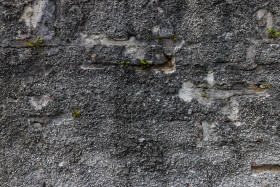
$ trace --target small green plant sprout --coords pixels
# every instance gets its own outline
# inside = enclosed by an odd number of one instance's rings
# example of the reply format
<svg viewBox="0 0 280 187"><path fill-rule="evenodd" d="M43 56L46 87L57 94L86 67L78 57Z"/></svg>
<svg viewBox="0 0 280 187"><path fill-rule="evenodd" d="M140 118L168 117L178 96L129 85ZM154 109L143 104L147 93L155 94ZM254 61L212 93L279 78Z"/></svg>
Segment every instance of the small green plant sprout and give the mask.
<svg viewBox="0 0 280 187"><path fill-rule="evenodd" d="M130 62L128 62L122 61L121 63L120 61L121 67L128 66Z"/></svg>
<svg viewBox="0 0 280 187"><path fill-rule="evenodd" d="M80 109L79 111L72 111L72 116L75 118L73 119L78 119L76 118L80 117L81 113Z"/></svg>
<svg viewBox="0 0 280 187"><path fill-rule="evenodd" d="M174 42L175 41L177 40L177 36L176 38L175 34L173 34L170 36L170 40L171 38Z"/></svg>
<svg viewBox="0 0 280 187"><path fill-rule="evenodd" d="M37 40L31 41L29 42L25 41L25 45L32 48L37 49L41 49L43 46L43 39L38 36L36 39Z"/></svg>
<svg viewBox="0 0 280 187"><path fill-rule="evenodd" d="M270 89L270 85L268 84L262 83L260 86L260 88L265 89Z"/></svg>
<svg viewBox="0 0 280 187"><path fill-rule="evenodd" d="M203 91L210 91L210 89L207 84L203 87Z"/></svg>
<svg viewBox="0 0 280 187"><path fill-rule="evenodd" d="M146 39L149 41L151 41L155 39L151 36Z"/></svg>
<svg viewBox="0 0 280 187"><path fill-rule="evenodd" d="M279 37L280 32L278 30L270 29L272 28L267 28L269 33L269 37L273 39L275 39Z"/></svg>
<svg viewBox="0 0 280 187"><path fill-rule="evenodd" d="M157 39L159 40L163 38L163 36L159 35L158 35Z"/></svg>
<svg viewBox="0 0 280 187"><path fill-rule="evenodd" d="M203 97L207 97L206 93L204 92L202 92L201 96Z"/></svg>
<svg viewBox="0 0 280 187"><path fill-rule="evenodd" d="M141 63L141 65L140 69L143 70L148 69L150 67L151 63L148 61L144 59L139 59Z"/></svg>
<svg viewBox="0 0 280 187"><path fill-rule="evenodd" d="M203 86L203 91L201 95L203 97L207 97L206 92L210 91L210 89L206 83L204 87Z"/></svg>

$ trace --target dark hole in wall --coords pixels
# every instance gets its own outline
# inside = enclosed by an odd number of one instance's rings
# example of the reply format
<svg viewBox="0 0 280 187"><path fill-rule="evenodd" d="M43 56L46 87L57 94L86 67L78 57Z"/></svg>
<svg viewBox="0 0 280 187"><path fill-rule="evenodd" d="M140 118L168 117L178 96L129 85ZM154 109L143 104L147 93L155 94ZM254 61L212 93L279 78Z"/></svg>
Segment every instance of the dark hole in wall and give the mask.
<svg viewBox="0 0 280 187"><path fill-rule="evenodd" d="M251 90L254 90L256 92L263 92L269 88L263 88L259 87L263 84L250 84L248 88Z"/></svg>
<svg viewBox="0 0 280 187"><path fill-rule="evenodd" d="M157 66L153 67L157 70L167 70L172 71L174 69L175 65L175 60L173 56L171 55L164 54L164 63L159 65L155 65Z"/></svg>
<svg viewBox="0 0 280 187"><path fill-rule="evenodd" d="M264 164L258 165L254 163L252 163L251 167L251 171L254 173L272 172L280 172L280 165L276 164Z"/></svg>

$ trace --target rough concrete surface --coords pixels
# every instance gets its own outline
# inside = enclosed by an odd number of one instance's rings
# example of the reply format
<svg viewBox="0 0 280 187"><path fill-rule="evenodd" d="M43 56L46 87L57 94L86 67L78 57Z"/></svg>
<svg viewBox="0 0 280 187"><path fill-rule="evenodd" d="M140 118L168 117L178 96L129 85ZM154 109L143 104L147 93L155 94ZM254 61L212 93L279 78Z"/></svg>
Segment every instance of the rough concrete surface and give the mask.
<svg viewBox="0 0 280 187"><path fill-rule="evenodd" d="M32 187L83 186L125 186L244 187L280 187L280 39L270 39L267 27L280 30L280 11L279 0L78 0L0 0L0 186L7 187L28 186ZM43 47L30 47L24 43L34 41L38 36L43 39ZM145 60L151 64L141 68L140 58ZM121 61L130 62L128 66L121 66Z"/></svg>

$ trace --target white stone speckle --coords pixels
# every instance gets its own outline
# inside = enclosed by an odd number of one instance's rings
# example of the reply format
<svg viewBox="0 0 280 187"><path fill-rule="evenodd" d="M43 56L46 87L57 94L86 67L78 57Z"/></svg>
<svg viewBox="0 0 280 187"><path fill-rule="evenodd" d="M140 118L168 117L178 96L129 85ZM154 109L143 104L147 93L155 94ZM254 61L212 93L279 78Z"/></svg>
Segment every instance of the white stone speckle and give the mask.
<svg viewBox="0 0 280 187"><path fill-rule="evenodd" d="M32 28L36 28L38 23L40 22L43 14L43 11L46 5L46 2L49 0L38 0L32 5L27 5L24 10L24 12L20 19L21 22L23 19L27 27Z"/></svg>

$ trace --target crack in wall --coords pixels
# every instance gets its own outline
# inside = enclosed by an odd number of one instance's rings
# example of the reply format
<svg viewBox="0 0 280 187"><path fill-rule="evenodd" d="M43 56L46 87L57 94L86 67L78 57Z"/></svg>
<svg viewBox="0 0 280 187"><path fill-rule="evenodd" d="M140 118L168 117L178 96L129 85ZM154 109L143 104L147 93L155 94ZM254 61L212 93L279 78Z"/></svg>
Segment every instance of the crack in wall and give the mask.
<svg viewBox="0 0 280 187"><path fill-rule="evenodd" d="M280 172L280 165L278 164L264 164L258 165L254 163L253 162L251 166L251 170L253 173L257 173L272 172Z"/></svg>
<svg viewBox="0 0 280 187"><path fill-rule="evenodd" d="M211 88L207 93L207 97L202 97L201 94L203 91L203 86L201 85L195 86L197 85L195 85L189 81L190 82L185 82L183 83L181 88L179 91L179 97L182 99L187 102L191 102L192 98L196 100L200 103L204 105L210 105L213 101L215 99L227 99L234 96L241 96L245 95L250 96L263 96L267 97L270 95L264 92L256 92L247 88L243 89L235 90L225 90L213 89Z"/></svg>
<svg viewBox="0 0 280 187"><path fill-rule="evenodd" d="M82 45L88 48L94 47L95 45L114 46L123 46L132 47L141 46L145 46L148 45L144 42L139 41L134 37L130 37L129 39L123 38L114 39L110 39L101 34L102 35L88 35L81 33L80 34L82 42Z"/></svg>

